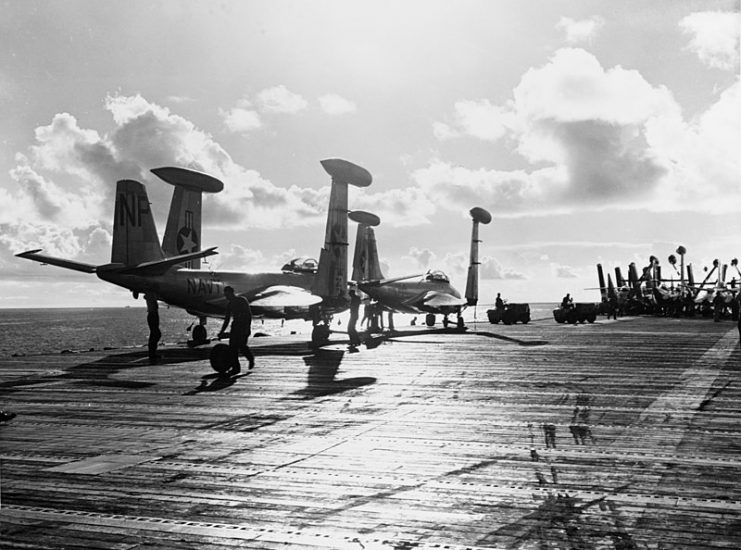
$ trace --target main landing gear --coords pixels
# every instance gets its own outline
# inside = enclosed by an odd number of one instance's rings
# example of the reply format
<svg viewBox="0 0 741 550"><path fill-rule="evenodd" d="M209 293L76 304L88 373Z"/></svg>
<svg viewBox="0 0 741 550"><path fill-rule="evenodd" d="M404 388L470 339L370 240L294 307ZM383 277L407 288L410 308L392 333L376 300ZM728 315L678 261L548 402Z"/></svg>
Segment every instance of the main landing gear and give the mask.
<svg viewBox="0 0 741 550"><path fill-rule="evenodd" d="M329 323L326 321L319 324L315 324L313 328L312 333L311 342L313 347L320 347L328 343L330 334L330 328Z"/></svg>
<svg viewBox="0 0 741 550"><path fill-rule="evenodd" d="M435 326L435 321L436 319L434 313L427 313L425 317L425 324L429 327ZM465 323L462 316L459 314L457 315L456 324L457 328L465 328ZM448 314L444 314L442 321L444 328L448 328L450 321L448 317Z"/></svg>

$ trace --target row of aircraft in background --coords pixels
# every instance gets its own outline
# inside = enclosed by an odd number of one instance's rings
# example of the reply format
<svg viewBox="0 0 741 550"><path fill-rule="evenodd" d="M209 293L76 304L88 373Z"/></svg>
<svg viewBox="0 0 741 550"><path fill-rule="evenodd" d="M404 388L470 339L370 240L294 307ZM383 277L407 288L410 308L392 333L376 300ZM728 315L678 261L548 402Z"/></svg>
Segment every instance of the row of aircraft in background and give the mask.
<svg viewBox="0 0 741 550"><path fill-rule="evenodd" d="M606 282L601 264L597 264L599 287L603 303L615 303L622 313L633 314L696 315L714 316L717 321L730 311L733 318L737 319L739 311L738 294L741 289L741 273L737 259L733 258L729 264L721 264L717 258L710 269L705 268L706 274L701 283L696 282L692 264L685 262L686 248L680 245L674 254L668 255L668 263L672 266L673 274L668 279L664 276L659 259L655 256L650 256L648 265L642 268L640 277L634 262L628 265L628 280L625 280L619 267L615 267L615 285L609 273ZM731 280L727 281L731 269L735 270L736 274L731 274Z"/></svg>
<svg viewBox="0 0 741 550"><path fill-rule="evenodd" d="M463 308L477 304L478 297L478 226L491 221L491 215L482 208L472 208L473 227L466 290L463 296L453 287L445 274L439 271L431 271L421 277L416 275L386 279L381 272L373 229L381 221L372 213L348 210L348 186L363 188L372 184L372 176L366 169L342 159L328 159L319 162L331 178L331 187L324 243L318 260L298 258L284 265L279 273L251 273L200 269L200 260L217 253L216 247L201 249L201 216L203 193L218 193L224 188L223 182L207 174L183 168L173 167L157 168L150 171L174 188L164 235L160 243L145 186L135 180L117 181L110 263L96 265L48 256L38 249L20 253L19 257L86 273L96 274L100 279L127 289L137 298L141 294L152 293L162 302L185 310L200 320L193 328L192 340L195 345L208 342L206 324L208 317L224 318L227 302L223 290L227 285L233 287L236 294L248 298L255 316L289 319L303 319L313 322L312 343L318 346L328 342L332 317L349 307L348 288L355 285L388 312L426 313L428 325L433 324L435 314L442 314L447 327L447 315L456 314L461 325ZM348 218L359 223L351 281L348 276Z"/></svg>

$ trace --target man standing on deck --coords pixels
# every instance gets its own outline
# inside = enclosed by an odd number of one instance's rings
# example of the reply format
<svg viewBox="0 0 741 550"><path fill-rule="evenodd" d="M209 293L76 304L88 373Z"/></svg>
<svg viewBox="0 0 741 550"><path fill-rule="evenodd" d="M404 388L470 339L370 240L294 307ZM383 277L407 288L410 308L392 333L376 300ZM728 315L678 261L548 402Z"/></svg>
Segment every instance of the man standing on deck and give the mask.
<svg viewBox="0 0 741 550"><path fill-rule="evenodd" d="M161 332L159 326L158 301L156 296L153 292L149 291L144 294L144 298L146 302L147 312L147 322L150 332L148 342L148 352L150 364L154 365L158 362L157 351L158 343L161 337Z"/></svg>
<svg viewBox="0 0 741 550"><path fill-rule="evenodd" d="M352 352L357 351L357 347L361 342L356 329L356 324L358 320L360 303L361 301L359 296L354 289L349 289L350 305L350 318L349 318L347 331L350 339L349 350Z"/></svg>
<svg viewBox="0 0 741 550"><path fill-rule="evenodd" d="M245 297L235 295L234 290L231 286L224 287L224 294L228 301L225 318L220 333L221 338L230 322L232 323L229 339L229 345L231 353L232 366L230 371L226 373L232 376L237 374L241 371L239 361L239 354L240 352L247 358L250 370L254 367L255 359L247 343L251 330L252 315L249 302Z"/></svg>

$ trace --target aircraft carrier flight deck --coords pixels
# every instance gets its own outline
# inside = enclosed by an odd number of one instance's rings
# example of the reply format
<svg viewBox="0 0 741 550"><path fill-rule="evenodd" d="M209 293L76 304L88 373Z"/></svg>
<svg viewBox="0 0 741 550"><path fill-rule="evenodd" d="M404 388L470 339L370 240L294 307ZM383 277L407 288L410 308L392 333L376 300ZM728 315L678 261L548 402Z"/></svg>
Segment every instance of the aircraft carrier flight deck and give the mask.
<svg viewBox="0 0 741 550"><path fill-rule="evenodd" d="M652 549L741 548L741 349L735 322L647 317L599 318L595 324L561 325L548 318L510 326L468 322L468 330L398 326L395 334L377 335L349 354L346 334L333 333L329 344L315 351L301 335L252 338L257 367L236 377L221 377L210 368L208 350L174 346L163 347L163 364L148 365L146 348L0 358L0 408L15 411L17 418L0 424L0 548L151 548L480 549Z"/></svg>

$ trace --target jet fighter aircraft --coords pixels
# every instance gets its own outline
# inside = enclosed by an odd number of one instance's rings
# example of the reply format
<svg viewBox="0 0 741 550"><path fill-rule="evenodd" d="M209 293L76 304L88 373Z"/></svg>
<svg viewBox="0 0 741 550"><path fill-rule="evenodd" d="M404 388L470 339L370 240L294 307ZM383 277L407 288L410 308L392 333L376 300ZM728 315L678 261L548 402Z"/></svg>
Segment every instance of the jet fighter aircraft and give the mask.
<svg viewBox="0 0 741 550"><path fill-rule="evenodd" d="M318 345L329 338L329 322L334 314L347 308L347 231L348 185L366 187L373 181L370 173L362 167L341 159L328 159L320 162L332 179L324 247L315 270L311 262L293 263L279 273L214 272L200 269L199 259L216 253L214 247L201 251L199 239L201 223L201 193L222 191L223 183L208 175L186 169L167 167L151 171L175 187L163 242L159 243L145 187L137 181L124 180L117 182L111 264L93 265L47 256L36 250L19 253L20 257L79 271L96 274L101 279L130 290L136 299L140 293L153 292L160 301L186 310L200 319L200 324L193 331L194 342L206 342L206 317L224 317L227 303L223 290L225 286L233 286L236 294L246 297L250 301L254 316L311 319L314 325L312 341ZM191 262L190 268L182 265Z"/></svg>
<svg viewBox="0 0 741 550"><path fill-rule="evenodd" d="M360 290L379 303L383 309L392 312L419 314L426 313L426 325L434 326L436 314L442 314L444 327L448 325L448 315L456 313L458 326L463 327L462 310L468 306L475 305L478 300L478 246L480 241L478 236L480 223L488 224L491 220L491 214L482 208L476 207L470 211L473 221L470 257L465 297L451 285L448 276L441 271L429 271L419 280L414 281L406 280L416 276L385 279L380 268L374 231L373 227L381 223L377 216L366 213L350 213L349 218L359 223L353 265L353 279Z"/></svg>

